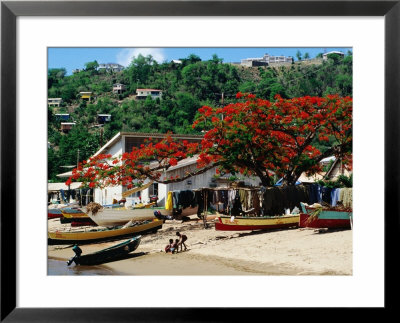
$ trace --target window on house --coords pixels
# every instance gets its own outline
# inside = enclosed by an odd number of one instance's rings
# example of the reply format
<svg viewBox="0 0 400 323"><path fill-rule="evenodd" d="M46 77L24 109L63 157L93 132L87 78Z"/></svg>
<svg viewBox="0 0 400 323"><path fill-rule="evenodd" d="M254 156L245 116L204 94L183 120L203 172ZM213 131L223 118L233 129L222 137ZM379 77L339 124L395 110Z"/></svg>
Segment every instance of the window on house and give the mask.
<svg viewBox="0 0 400 323"><path fill-rule="evenodd" d="M158 183L153 183L149 188L149 195L151 196L153 195L158 196Z"/></svg>

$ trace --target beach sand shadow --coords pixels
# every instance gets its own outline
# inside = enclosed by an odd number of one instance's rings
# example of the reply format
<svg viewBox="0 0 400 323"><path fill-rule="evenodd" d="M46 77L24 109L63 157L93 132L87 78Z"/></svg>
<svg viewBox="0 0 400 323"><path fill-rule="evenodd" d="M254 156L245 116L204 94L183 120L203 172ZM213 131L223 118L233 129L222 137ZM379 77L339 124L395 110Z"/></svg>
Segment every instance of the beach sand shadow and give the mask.
<svg viewBox="0 0 400 323"><path fill-rule="evenodd" d="M119 257L114 258L111 260L101 262L94 264L97 265L110 263L112 262L124 260L131 259L143 256L149 254L149 252L141 252L137 253L133 253L119 256Z"/></svg>
<svg viewBox="0 0 400 323"><path fill-rule="evenodd" d="M294 230L298 229L298 227L294 227L290 228L280 228L264 230L254 230L250 232L246 232L238 233L238 238L241 237L257 235L283 231ZM234 235L232 238L236 238Z"/></svg>

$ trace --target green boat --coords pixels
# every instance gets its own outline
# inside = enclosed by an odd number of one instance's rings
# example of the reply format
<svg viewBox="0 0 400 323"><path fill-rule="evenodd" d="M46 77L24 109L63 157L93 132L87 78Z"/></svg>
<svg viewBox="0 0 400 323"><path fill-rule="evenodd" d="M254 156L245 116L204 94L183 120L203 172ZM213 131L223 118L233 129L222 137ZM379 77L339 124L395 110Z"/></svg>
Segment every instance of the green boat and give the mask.
<svg viewBox="0 0 400 323"><path fill-rule="evenodd" d="M132 238L126 241L108 248L92 253L84 255L81 255L82 251L77 244L72 248L76 255L67 262L68 267L73 261L77 265L96 265L107 262L120 259L122 255L123 256L137 249L139 245L141 240L141 235Z"/></svg>

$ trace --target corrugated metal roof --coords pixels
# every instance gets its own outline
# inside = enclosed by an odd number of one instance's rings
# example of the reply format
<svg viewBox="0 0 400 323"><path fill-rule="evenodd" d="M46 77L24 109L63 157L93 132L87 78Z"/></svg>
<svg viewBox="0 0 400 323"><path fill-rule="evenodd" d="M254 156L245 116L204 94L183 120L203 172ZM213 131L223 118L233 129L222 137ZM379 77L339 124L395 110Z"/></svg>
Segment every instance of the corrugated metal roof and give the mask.
<svg viewBox="0 0 400 323"><path fill-rule="evenodd" d="M69 189L69 187L64 184L66 183L48 183L48 191L59 191L60 189L67 190ZM82 183L80 182L74 182L70 185L70 189L76 189L80 187Z"/></svg>
<svg viewBox="0 0 400 323"><path fill-rule="evenodd" d="M123 137L121 136L134 137L143 137L150 138L148 137L159 138L163 138L167 136L167 134L163 133L149 133L127 132L119 132L94 154L93 157L98 155L102 153L107 149L111 147ZM172 138L181 139L202 139L203 137L202 135L180 134L172 134L171 136Z"/></svg>
<svg viewBox="0 0 400 323"><path fill-rule="evenodd" d="M72 176L72 171L70 171L63 173L55 175L58 177L63 178L70 178L68 177Z"/></svg>

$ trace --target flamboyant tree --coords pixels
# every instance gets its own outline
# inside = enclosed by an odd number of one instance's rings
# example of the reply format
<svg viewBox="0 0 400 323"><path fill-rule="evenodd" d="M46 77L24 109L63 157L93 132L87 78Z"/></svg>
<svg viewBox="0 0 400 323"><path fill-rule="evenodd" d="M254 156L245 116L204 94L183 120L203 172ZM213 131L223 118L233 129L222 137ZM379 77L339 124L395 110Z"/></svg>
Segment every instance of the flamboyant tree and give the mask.
<svg viewBox="0 0 400 323"><path fill-rule="evenodd" d="M170 134L159 142L149 142L122 155L114 158L109 155L99 155L79 164L68 181L79 180L91 187L123 184L131 188L136 183L142 182L147 178L163 183L181 181L217 166L217 173L241 173L247 175L257 175L264 186L273 186L273 175L283 177L283 185L294 185L302 173L312 174L321 170L320 162L323 158L334 155L340 158L347 167L351 167L352 145L352 100L349 96L344 98L334 95L323 97L305 97L286 99L276 96L274 101L258 99L254 95L237 93L237 102L221 108L215 108L204 106L198 110L199 114L192 126L205 132L204 137L200 143L179 142L172 139ZM180 160L197 155L197 169L179 178L167 178L164 173L169 167L175 166ZM326 150L322 152L315 146L322 143L329 144Z"/></svg>

